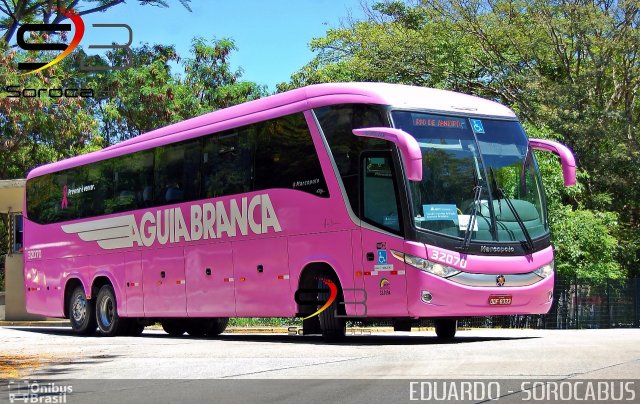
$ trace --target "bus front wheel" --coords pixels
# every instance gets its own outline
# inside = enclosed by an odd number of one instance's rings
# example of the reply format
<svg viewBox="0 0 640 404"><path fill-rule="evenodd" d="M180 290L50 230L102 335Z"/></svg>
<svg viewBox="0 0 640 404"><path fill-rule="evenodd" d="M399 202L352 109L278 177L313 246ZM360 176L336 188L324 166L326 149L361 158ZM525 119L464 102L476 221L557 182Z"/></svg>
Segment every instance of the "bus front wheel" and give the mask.
<svg viewBox="0 0 640 404"><path fill-rule="evenodd" d="M95 332L97 327L94 306L94 300L87 299L84 290L82 286L77 286L73 291L69 303L68 312L73 331L81 335L91 335Z"/></svg>
<svg viewBox="0 0 640 404"><path fill-rule="evenodd" d="M346 331L346 320L337 315L342 312L343 307L339 304L342 299L342 292L337 282L333 279L326 279L318 281L318 289L322 291L318 296L321 302L327 301L330 297L330 287L327 282L334 284L337 289L337 296L329 306L318 315L323 338L327 342L339 342L345 337Z"/></svg>
<svg viewBox="0 0 640 404"><path fill-rule="evenodd" d="M435 319L434 322L436 334L438 338L447 339L452 338L455 336L457 328L457 320L453 319Z"/></svg>

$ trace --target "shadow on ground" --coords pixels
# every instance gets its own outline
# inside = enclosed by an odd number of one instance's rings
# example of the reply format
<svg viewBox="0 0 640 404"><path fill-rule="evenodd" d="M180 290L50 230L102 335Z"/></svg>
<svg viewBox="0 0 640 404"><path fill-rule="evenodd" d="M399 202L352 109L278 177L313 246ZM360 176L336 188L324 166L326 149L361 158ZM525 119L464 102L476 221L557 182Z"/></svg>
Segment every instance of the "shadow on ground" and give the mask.
<svg viewBox="0 0 640 404"><path fill-rule="evenodd" d="M351 346L356 345L433 345L462 344L495 341L511 341L543 338L535 336L501 337L471 336L461 335L451 339L441 339L437 337L406 333L395 333L369 335L359 333L355 335L347 335L343 341L331 343L324 342L321 336L317 335L261 334L250 333L246 334L225 334L215 337L191 337L186 334L180 337L175 337L162 333L153 333L148 330L138 337L113 337L117 339L129 339L137 338L144 339L181 340L187 341L212 340L242 342L255 342L285 344L315 344L322 345L326 344ZM70 328L23 327L10 327L16 330L47 335L72 336L76 338L107 338L94 336L81 336L74 334Z"/></svg>

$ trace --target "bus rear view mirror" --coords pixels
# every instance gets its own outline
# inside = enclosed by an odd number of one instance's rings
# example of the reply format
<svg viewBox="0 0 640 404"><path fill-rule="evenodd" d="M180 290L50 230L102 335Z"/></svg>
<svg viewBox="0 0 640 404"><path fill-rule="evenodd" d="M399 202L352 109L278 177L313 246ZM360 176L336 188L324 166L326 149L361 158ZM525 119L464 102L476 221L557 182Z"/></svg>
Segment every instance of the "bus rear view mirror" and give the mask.
<svg viewBox="0 0 640 404"><path fill-rule="evenodd" d="M563 173L564 185L567 187L575 185L576 181L576 167L575 158L571 150L566 146L560 143L551 140L541 139L529 139L529 142L532 148L536 150L551 152L559 156L561 161Z"/></svg>
<svg viewBox="0 0 640 404"><path fill-rule="evenodd" d="M393 128L381 127L354 129L352 133L357 136L375 138L386 140L394 143L400 151L408 179L412 181L422 181L422 153L419 145L415 138L403 130Z"/></svg>

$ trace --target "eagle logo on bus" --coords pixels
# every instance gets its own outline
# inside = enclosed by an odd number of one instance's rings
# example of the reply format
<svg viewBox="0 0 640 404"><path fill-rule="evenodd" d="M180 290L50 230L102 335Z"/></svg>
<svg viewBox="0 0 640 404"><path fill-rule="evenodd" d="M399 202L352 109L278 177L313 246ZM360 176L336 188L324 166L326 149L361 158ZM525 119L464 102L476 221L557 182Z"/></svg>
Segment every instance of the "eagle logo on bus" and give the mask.
<svg viewBox="0 0 640 404"><path fill-rule="evenodd" d="M60 226L66 234L77 234L82 241L95 241L103 249L108 250L143 246L149 247L157 243L162 244L194 241L227 237L235 237L238 233L242 235L267 233L271 231L279 233L282 229L268 194L261 194L250 198L231 199L226 203L221 201L190 205L188 216L189 220L188 225L182 208L178 207L145 212L138 223L134 215L132 214L65 225Z"/></svg>
<svg viewBox="0 0 640 404"><path fill-rule="evenodd" d="M500 287L503 286L506 282L506 278L504 275L500 275L496 277L496 285Z"/></svg>

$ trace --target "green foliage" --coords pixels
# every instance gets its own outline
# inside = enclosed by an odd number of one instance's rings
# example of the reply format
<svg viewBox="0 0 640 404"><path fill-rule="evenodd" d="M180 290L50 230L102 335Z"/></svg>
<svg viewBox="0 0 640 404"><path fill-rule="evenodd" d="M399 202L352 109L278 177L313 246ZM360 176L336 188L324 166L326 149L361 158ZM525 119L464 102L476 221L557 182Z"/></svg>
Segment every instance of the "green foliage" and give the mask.
<svg viewBox="0 0 640 404"><path fill-rule="evenodd" d="M9 98L4 85L0 90L0 159L3 163L0 167L0 179L25 177L27 171L32 167L80 153L92 145L96 122L87 104L87 98L50 97L45 93L40 97L24 98ZM74 80L68 68L68 62L64 62L38 73L22 76L17 70L17 62L25 60L32 60L36 56L31 53L21 53L4 48L0 40L0 82L10 86L14 85L19 89L26 88L31 89L66 88Z"/></svg>
<svg viewBox="0 0 640 404"><path fill-rule="evenodd" d="M229 321L229 327L289 327L293 326L300 327L302 326L302 320L298 318L230 318Z"/></svg>
<svg viewBox="0 0 640 404"><path fill-rule="evenodd" d="M576 277L596 283L600 283L608 279L621 279L625 274L620 265L615 259L618 248L618 241L613 235L617 229L617 214L609 212L601 212L584 209L573 209L566 205L555 209L554 214L551 218L551 223L556 254L556 268L560 277Z"/></svg>
<svg viewBox="0 0 640 404"><path fill-rule="evenodd" d="M191 50L193 58L183 58L177 54L173 46L147 45L132 49L132 57L123 50L107 54L108 60L100 63L115 65L122 65L128 58L133 67L122 70L108 71L94 77L91 83L104 96L94 101L93 108L101 125L101 135L106 144L111 144L169 124L260 97L266 94L265 88L251 82L241 81L241 70L231 72L229 57L236 48L232 40L225 39L208 41L202 38L194 38ZM184 68L184 74L173 73L170 65L178 63Z"/></svg>

